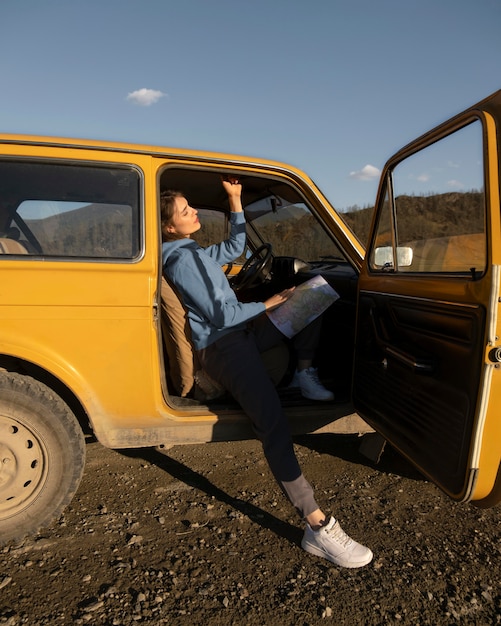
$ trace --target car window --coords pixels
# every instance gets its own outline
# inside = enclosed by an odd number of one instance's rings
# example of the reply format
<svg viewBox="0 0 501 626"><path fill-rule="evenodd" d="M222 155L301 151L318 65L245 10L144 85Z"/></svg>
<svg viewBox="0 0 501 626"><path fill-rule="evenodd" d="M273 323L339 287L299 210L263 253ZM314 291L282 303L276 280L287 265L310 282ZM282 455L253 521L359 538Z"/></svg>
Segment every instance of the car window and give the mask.
<svg viewBox="0 0 501 626"><path fill-rule="evenodd" d="M119 259L133 259L139 254L139 214L140 182L139 173L132 168L110 167L97 167L84 165L53 163L11 162L0 162L0 238L6 241L15 240L25 249L24 254L57 257ZM5 250L13 250L12 245L6 245Z"/></svg>
<svg viewBox="0 0 501 626"><path fill-rule="evenodd" d="M376 233L375 249L371 257L371 269L396 269L400 272L465 273L483 272L486 264L486 212L483 172L482 127L480 122L476 121L405 159L397 165L387 178L385 195Z"/></svg>
<svg viewBox="0 0 501 626"><path fill-rule="evenodd" d="M336 260L346 261L345 256L326 226L315 214L314 208L309 206L297 187L281 178L268 176L260 176L247 173L241 175L242 188L242 204L245 211L248 248L239 262L264 243L272 243L273 255L293 257L309 262ZM229 232L229 226L225 219L229 209L226 195L222 187L220 171L202 170L193 170L185 168L168 167L161 173L160 190L171 189L181 190L192 206L198 208L202 229L193 236L202 246L225 239Z"/></svg>

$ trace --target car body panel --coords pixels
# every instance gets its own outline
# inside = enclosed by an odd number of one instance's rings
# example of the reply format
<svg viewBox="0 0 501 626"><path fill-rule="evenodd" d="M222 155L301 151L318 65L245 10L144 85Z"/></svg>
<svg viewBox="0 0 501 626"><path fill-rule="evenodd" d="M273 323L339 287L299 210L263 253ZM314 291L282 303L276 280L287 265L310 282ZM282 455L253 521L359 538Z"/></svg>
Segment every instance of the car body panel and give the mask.
<svg viewBox="0 0 501 626"><path fill-rule="evenodd" d="M229 170L259 176L270 176L291 181L315 202L324 220L341 233L343 223L311 181L293 168L286 168L277 163L210 153L201 153L135 145L23 136L3 136L0 140L0 161L30 165L40 163L67 167L96 166L105 169L117 166L134 169L140 179L141 233L138 253L126 259L80 259L56 258L37 253L22 256L0 255L3 299L0 309L0 344L2 357L17 359L29 370L45 372L66 387L82 406L98 439L106 446L119 448L252 437L248 422L237 407L231 406L216 412L202 403L189 405L172 398L165 381L159 324L160 234L158 215L158 182L162 173L171 167L210 171L214 176ZM288 409L294 432L331 428L345 433L371 430L354 412L348 403L335 409L323 407L314 408L309 424L305 426L304 411ZM41 178L33 183L38 198L50 199L55 184ZM344 244L357 263L361 264L361 247L355 237L348 235ZM12 181L3 177L4 198L14 189ZM62 196L75 194L69 186Z"/></svg>

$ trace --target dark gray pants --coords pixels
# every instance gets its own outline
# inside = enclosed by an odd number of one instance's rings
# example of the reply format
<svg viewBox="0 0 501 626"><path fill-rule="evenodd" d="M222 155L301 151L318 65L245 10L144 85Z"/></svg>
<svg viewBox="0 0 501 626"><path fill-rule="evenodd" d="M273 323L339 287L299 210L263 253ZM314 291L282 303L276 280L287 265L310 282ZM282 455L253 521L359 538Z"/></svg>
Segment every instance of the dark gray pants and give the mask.
<svg viewBox="0 0 501 626"><path fill-rule="evenodd" d="M260 354L283 340L283 336L264 315L254 321L250 330L231 332L198 353L202 365L209 375L224 387L236 400L251 420L255 434L262 444L264 453L274 477L302 519L319 508L315 500L312 487L304 477L299 466L294 450L289 424L282 408L279 396L262 362ZM314 351L314 343L318 340L319 322L311 325L297 336L298 358L312 358Z"/></svg>

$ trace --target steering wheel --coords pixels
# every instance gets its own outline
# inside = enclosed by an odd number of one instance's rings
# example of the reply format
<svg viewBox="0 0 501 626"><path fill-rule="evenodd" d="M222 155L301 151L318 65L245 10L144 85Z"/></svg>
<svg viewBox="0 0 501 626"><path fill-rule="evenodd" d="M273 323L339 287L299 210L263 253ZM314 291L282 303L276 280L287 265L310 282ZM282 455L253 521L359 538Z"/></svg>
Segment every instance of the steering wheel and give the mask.
<svg viewBox="0 0 501 626"><path fill-rule="evenodd" d="M263 282L266 278L268 274L272 259L272 245L269 243L265 243L258 247L254 252L246 261L237 275L233 279L231 285L234 290L237 291L250 288Z"/></svg>

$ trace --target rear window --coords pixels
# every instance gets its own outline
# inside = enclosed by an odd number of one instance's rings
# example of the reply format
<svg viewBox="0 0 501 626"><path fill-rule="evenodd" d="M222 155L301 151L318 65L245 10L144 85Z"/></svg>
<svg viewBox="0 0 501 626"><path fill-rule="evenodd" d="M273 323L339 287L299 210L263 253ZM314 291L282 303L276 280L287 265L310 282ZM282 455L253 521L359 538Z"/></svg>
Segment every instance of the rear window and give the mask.
<svg viewBox="0 0 501 626"><path fill-rule="evenodd" d="M132 167L102 166L92 166L77 164L18 162L0 161L0 249L4 254L24 254L48 257L64 257L98 259L135 259L140 250L140 173Z"/></svg>

